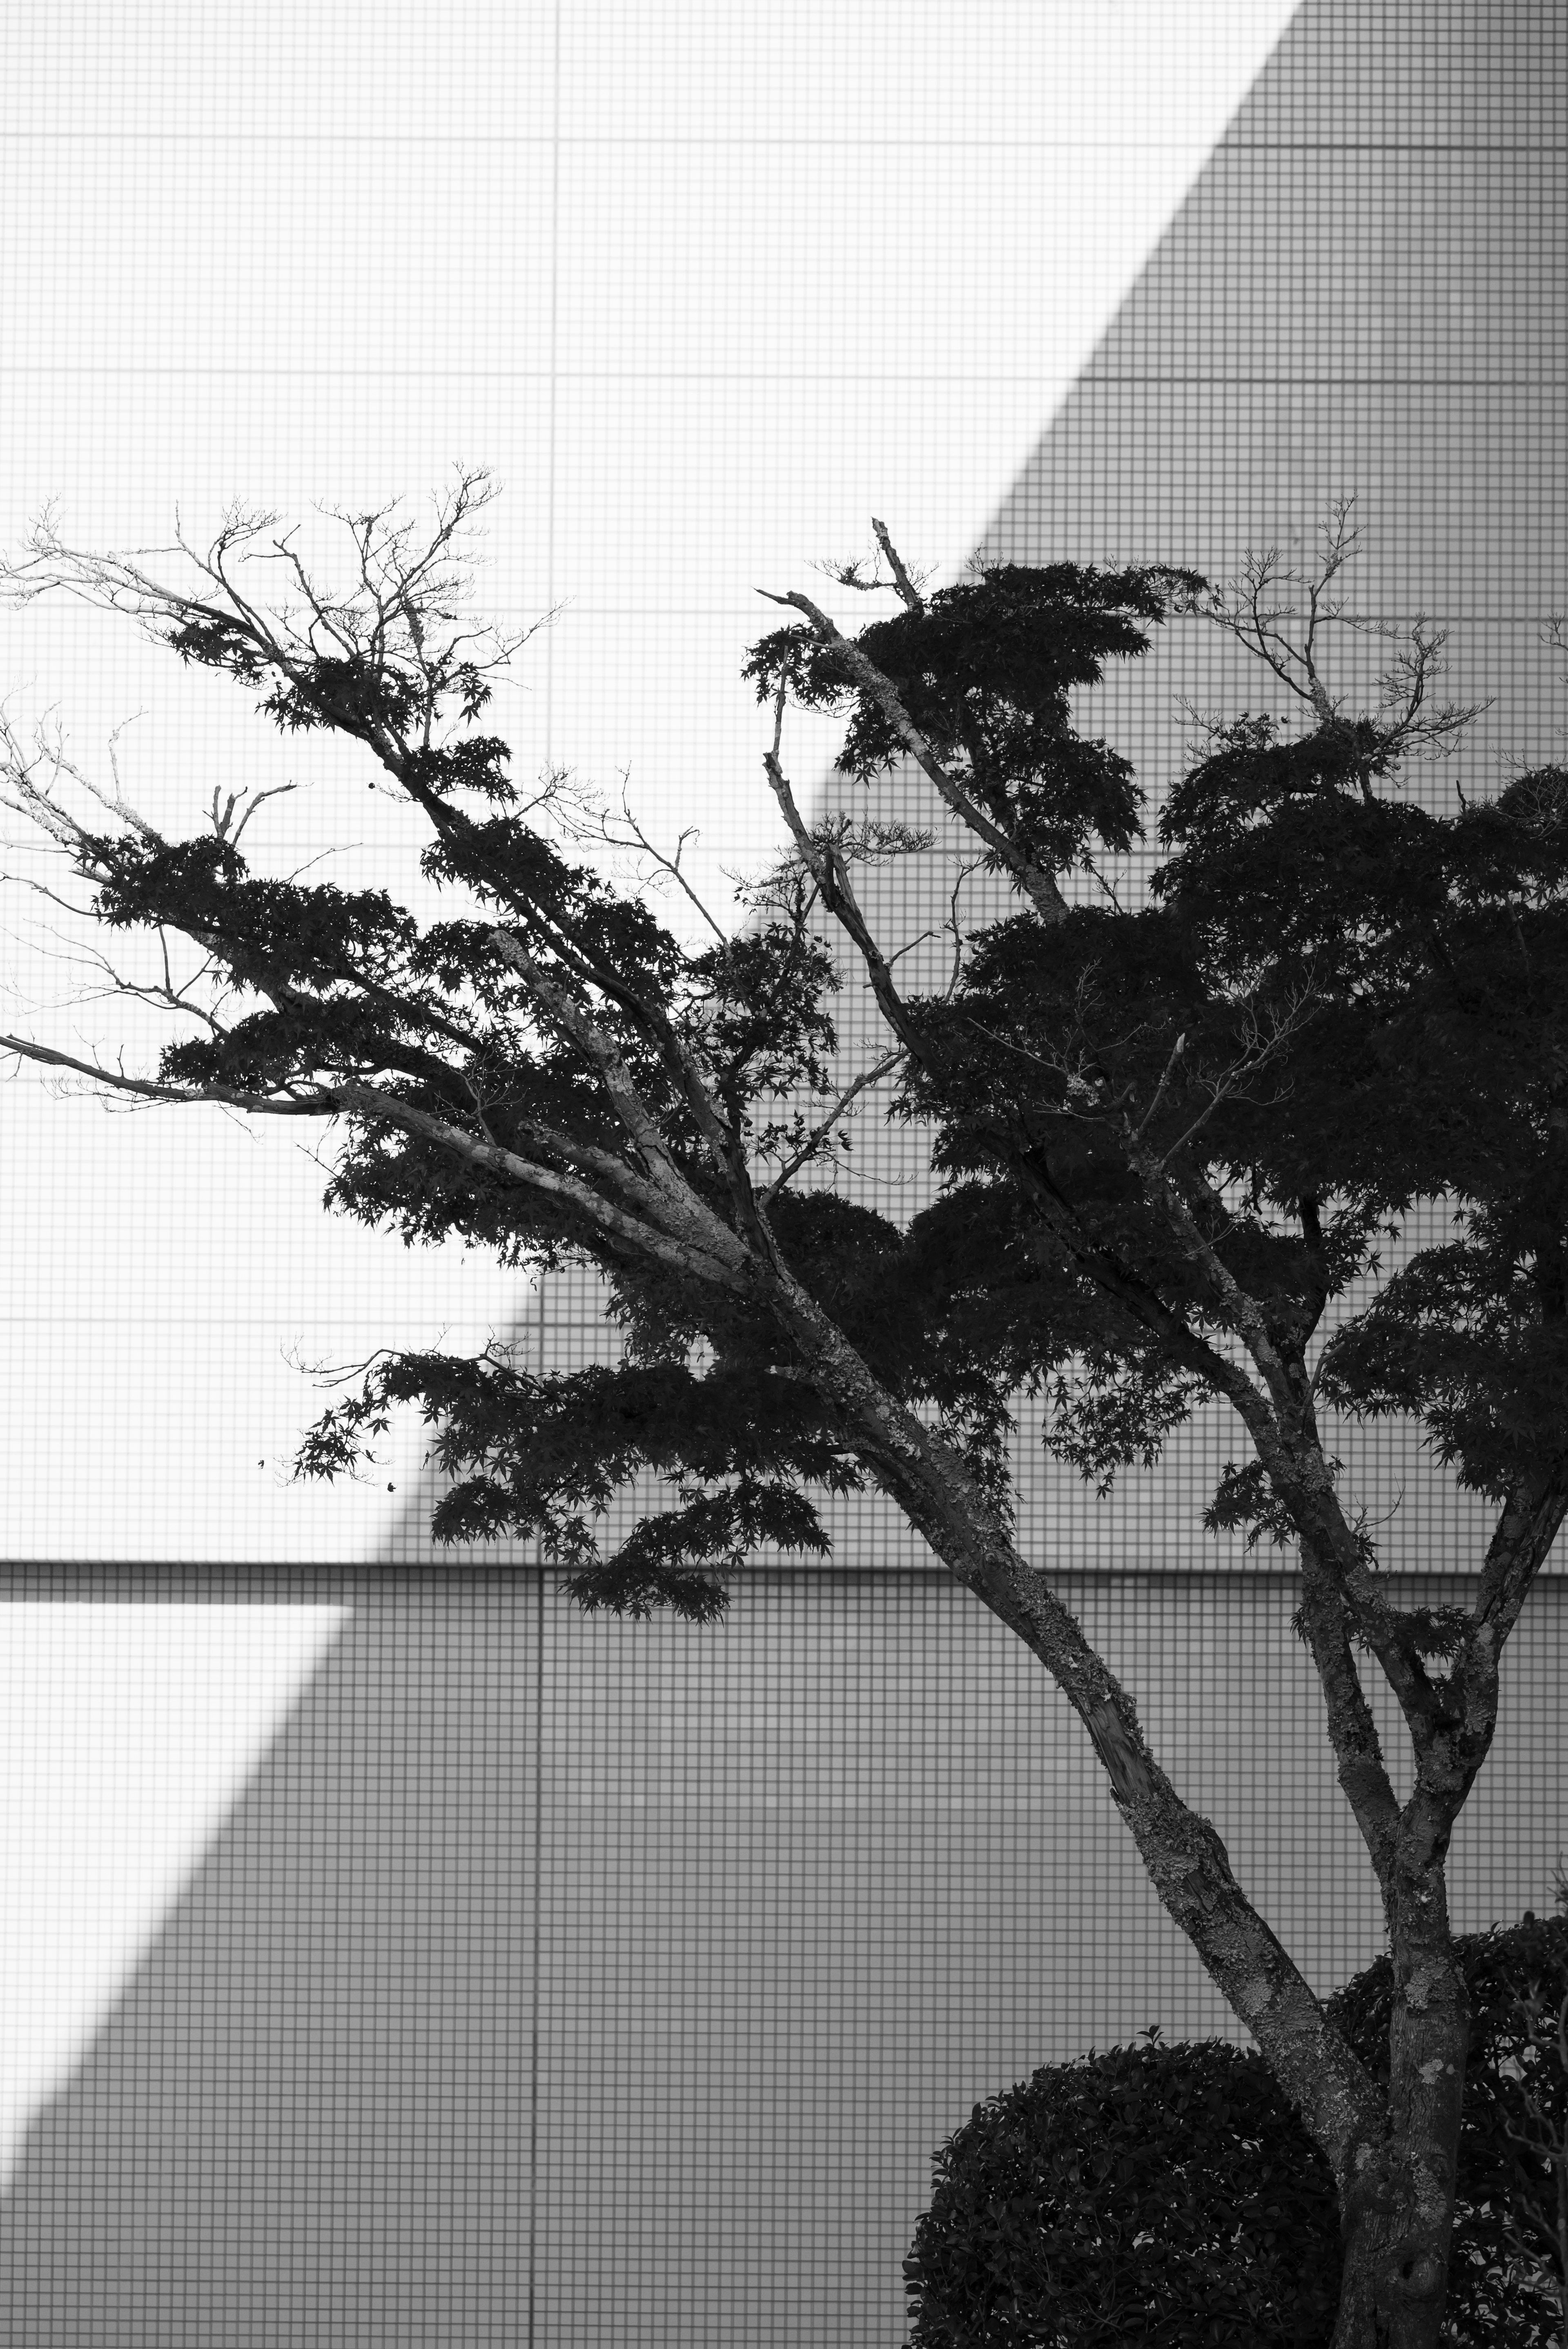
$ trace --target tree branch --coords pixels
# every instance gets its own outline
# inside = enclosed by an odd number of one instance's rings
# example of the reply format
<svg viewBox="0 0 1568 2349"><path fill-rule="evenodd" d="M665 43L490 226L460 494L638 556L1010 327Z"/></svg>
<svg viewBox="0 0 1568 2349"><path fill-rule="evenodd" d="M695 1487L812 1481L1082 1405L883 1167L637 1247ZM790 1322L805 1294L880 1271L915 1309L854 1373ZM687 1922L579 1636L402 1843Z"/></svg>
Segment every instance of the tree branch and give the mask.
<svg viewBox="0 0 1568 2349"><path fill-rule="evenodd" d="M1399 1806L1387 1770L1377 1727L1351 1651L1347 1608L1332 1567L1320 1557L1314 1544L1304 1538L1300 1545L1304 1594L1300 1617L1322 1691L1339 1784L1349 1804L1377 1878L1387 1918L1391 1918Z"/></svg>
<svg viewBox="0 0 1568 2349"><path fill-rule="evenodd" d="M67 1069L118 1093L168 1104L227 1106L251 1115L334 1116L352 1112L397 1127L469 1165L507 1177L521 1188L567 1205L605 1237L729 1294L756 1293L748 1249L688 1189L676 1200L613 1159L537 1125L539 1147L559 1153L567 1164L559 1168L490 1141L481 1141L443 1120L374 1086L349 1081L315 1081L306 1089L284 1088L269 1095L221 1085L182 1088L124 1074L23 1039L0 1034L0 1049L43 1066ZM635 1213L603 1195L611 1187L636 1198L643 1212ZM574 1162L593 1178L591 1182L567 1171Z"/></svg>
<svg viewBox="0 0 1568 2349"><path fill-rule="evenodd" d="M758 591L769 600L795 608L806 616L821 642L831 644L862 690L882 709L907 750L935 786L945 805L995 854L1046 922L1054 924L1067 917L1069 908L1053 876L1020 854L1006 833L987 816L952 774L909 715L893 684L853 641L843 635L828 615L798 591L782 595Z"/></svg>
<svg viewBox="0 0 1568 2349"><path fill-rule="evenodd" d="M805 1143L787 1162L761 1194L760 1204L766 1212L788 1183L805 1164L817 1154L830 1132L860 1095L903 1063L908 1055L902 1044L866 1069L839 1093L827 1116L812 1128Z"/></svg>

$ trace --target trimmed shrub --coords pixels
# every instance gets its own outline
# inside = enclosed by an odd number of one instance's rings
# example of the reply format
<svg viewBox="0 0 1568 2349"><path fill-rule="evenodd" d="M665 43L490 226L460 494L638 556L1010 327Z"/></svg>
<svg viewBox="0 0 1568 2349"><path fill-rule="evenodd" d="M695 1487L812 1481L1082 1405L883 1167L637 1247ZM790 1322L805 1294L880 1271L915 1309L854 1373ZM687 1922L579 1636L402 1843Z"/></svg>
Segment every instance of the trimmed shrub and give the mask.
<svg viewBox="0 0 1568 2349"><path fill-rule="evenodd" d="M1339 2273L1338 2220L1332 2177L1259 2054L1222 2042L1161 2044L1154 2028L1145 2047L1120 2047L1071 2064L1048 2067L982 2106L936 2156L936 2188L903 2268L913 2318L907 2349L1316 2349L1331 2338Z"/></svg>
<svg viewBox="0 0 1568 2349"><path fill-rule="evenodd" d="M935 2156L934 2190L903 2267L912 2323L905 2349L1310 2349L1331 2339L1341 2264L1336 2199L1326 2165L1259 2054L1222 2042L1161 2044L1152 2026L1147 2043L1049 2067L981 2106ZM1518 1926L1458 1939L1472 2013L1445 2340L1454 2349L1552 2349L1563 2338L1555 2286L1563 2261L1549 2247L1556 2204L1554 2170L1541 2141L1568 2142L1568 2078L1553 2048L1562 2000L1568 1995L1568 1915L1542 1920L1529 1913ZM1386 1954L1335 1994L1328 2008L1372 2075L1387 2086L1393 1970ZM1522 2234L1537 2251L1533 2262L1518 2258Z"/></svg>

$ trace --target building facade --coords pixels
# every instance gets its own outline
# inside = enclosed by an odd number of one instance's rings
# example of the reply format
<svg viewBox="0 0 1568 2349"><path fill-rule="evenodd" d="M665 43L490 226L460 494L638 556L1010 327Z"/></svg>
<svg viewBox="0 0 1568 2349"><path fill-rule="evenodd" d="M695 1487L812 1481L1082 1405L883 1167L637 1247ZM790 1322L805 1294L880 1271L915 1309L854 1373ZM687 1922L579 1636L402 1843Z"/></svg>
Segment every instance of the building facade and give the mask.
<svg viewBox="0 0 1568 2349"><path fill-rule="evenodd" d="M1244 2035L1160 1908L1071 1713L1036 1664L883 1513L844 1514L827 1565L758 1564L716 1627L584 1619L521 1553L434 1554L419 1495L387 1557L356 1571L230 1577L227 1596L349 1599L347 1626L78 2072L31 2132L0 2215L11 2335L36 2349L630 2345L891 2349L903 2338L902 2259L930 2189L930 2154L986 2094L1159 2022L1167 2038ZM1222 577L1270 543L1305 563L1331 500L1353 493L1367 538L1350 595L1364 616L1429 614L1448 627L1454 698L1492 702L1466 756L1483 777L1556 755L1568 700L1539 628L1568 599L1567 31L1544 0L1485 10L1471 0L1306 0L984 539L1000 559L1172 560ZM1320 1991L1331 1991L1380 1948L1377 1892L1333 1775L1288 1557L1212 1542L1198 1522L1226 1433L1212 1422L1109 1501L1029 1467L1021 1519L1044 1568L1136 1698L1154 1752L1223 1836L1239 1876ZM1568 1846L1568 1575L1554 1559L1507 1654L1501 1734L1452 1848L1454 1922L1467 1931L1550 1905L1553 1857ZM1398 1429L1346 1441L1401 1593L1463 1591L1480 1520ZM1222 640L1189 629L1106 687L1097 717L1158 789L1181 756L1180 704L1264 706ZM593 1357L607 1342L589 1289L544 1288L518 1338L551 1365ZM872 1121L859 1163L870 1195L915 1204L918 1176ZM134 1578L146 1598L213 1595L194 1571ZM918 873L887 918L926 926ZM45 1596L99 1587L88 1569L37 1578ZM1393 1707L1374 1692L1391 1757L1402 1755Z"/></svg>

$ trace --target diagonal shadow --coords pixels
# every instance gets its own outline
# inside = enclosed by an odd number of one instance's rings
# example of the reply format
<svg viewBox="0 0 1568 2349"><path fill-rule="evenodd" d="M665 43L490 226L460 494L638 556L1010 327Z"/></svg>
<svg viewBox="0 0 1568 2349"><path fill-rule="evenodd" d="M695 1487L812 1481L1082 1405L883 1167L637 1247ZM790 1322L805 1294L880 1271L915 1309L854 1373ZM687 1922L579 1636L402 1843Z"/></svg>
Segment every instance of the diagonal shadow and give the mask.
<svg viewBox="0 0 1568 2349"><path fill-rule="evenodd" d="M546 1624L538 1584L429 1559L423 1495L376 1571L279 1580L278 1595L352 1596L355 1612L72 2081L34 2125L0 2226L13 2334L38 2349L646 2341L888 2343L900 2321L897 2261L923 2195L924 2156L979 2096L1045 2059L1141 2028L1153 1982L1168 2030L1218 2030L1094 1786L1028 1676L1006 1682L961 1607L866 1577L888 1549L846 1550L843 1601L799 1618L758 1578L758 1634L723 1663L722 1631L693 1637L677 1671L651 1626L634 1666L626 1627ZM1183 559L1222 572L1261 538L1302 547L1330 495L1357 490L1372 535L1367 607L1401 604L1412 582L1454 623L1455 694L1504 693L1523 719L1494 750L1542 755L1557 688L1520 647L1528 619L1563 601L1568 445L1561 369L1568 250L1559 127L1568 105L1568 34L1550 12L1420 0L1307 0L985 537L993 556ZM1140 1699L1281 1910L1322 1926L1325 1967L1361 1962L1354 1858L1287 1634L1288 1582L1233 1619L1211 1549L1175 1543L1154 1487L1130 1485L1122 1516L1067 1509L1049 1523L1077 1564L1147 1568L1117 1627ZM1467 1880L1481 1922L1538 1901L1562 1826L1562 1565L1515 1643L1522 1702L1488 1769L1485 1851ZM1168 742L1171 693L1230 691L1210 655L1164 648L1107 698L1107 725L1135 756ZM1190 1688L1204 1622L1254 1620L1254 1673L1206 1744ZM1413 1563L1461 1566L1464 1526L1443 1499L1411 1506ZM542 1330L547 1350L596 1340L582 1294ZM1392 1452L1371 1464L1377 1493L1412 1466ZM999 1792L997 1768L1024 1749L1038 1766ZM920 1795L907 1799L878 1757L892 1752ZM1159 1581L1169 1565L1211 1568L1208 1581ZM1271 1862L1270 1819L1299 1804Z"/></svg>

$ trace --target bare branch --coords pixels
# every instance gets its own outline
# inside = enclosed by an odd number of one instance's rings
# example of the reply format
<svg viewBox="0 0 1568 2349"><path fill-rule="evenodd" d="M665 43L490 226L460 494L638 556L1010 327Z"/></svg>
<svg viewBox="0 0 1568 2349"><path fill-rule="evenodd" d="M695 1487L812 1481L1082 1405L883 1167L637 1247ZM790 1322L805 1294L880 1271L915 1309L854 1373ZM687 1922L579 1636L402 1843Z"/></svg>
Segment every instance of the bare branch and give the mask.
<svg viewBox="0 0 1568 2349"><path fill-rule="evenodd" d="M947 986L944 991L944 1000L952 1001L955 996L962 978L965 939L960 925L958 911L959 898L966 883L983 865L985 860L977 858L959 864L949 898L949 908L946 928L953 940L953 956Z"/></svg>
<svg viewBox="0 0 1568 2349"><path fill-rule="evenodd" d="M1321 638L1326 626L1337 624L1358 635L1386 639L1397 647L1379 679L1378 718L1385 756L1444 756L1490 702L1427 707L1430 679L1441 670L1446 631L1429 629L1425 615L1418 615L1408 629L1352 614L1333 588L1339 575L1360 554L1364 532L1351 521L1356 500L1344 495L1334 502L1319 529L1321 550L1317 570L1310 577L1284 565L1278 547L1247 554L1240 578L1213 592L1199 610L1264 663L1288 691L1309 705L1321 727L1344 724L1344 703L1328 691L1321 668ZM1280 597L1292 585L1305 591L1305 605Z"/></svg>
<svg viewBox="0 0 1568 2349"><path fill-rule="evenodd" d="M765 771L801 860L815 881L824 905L860 955L882 1017L905 1050L919 1061L925 1057L906 1008L892 978L892 964L873 936L857 899L844 856L830 828L814 832L806 825L779 758L786 690L781 681L776 698L774 746L764 756Z"/></svg>
<svg viewBox="0 0 1568 2349"><path fill-rule="evenodd" d="M236 809L248 796L243 791L230 793L221 808L219 787L214 787L211 806L211 818L215 837L236 846L247 825L263 802L273 798L292 792L298 788L294 783L286 783L248 794L251 804L243 808L237 823L233 821Z"/></svg>
<svg viewBox="0 0 1568 2349"><path fill-rule="evenodd" d="M925 609L919 593L929 573L912 574L896 554L884 524L873 520L872 528L882 554L887 558L893 575L891 580L882 577L880 567L873 565L873 576L863 576L864 557L812 564L836 584L861 593L896 592L910 609Z"/></svg>
<svg viewBox="0 0 1568 2349"><path fill-rule="evenodd" d="M60 538L50 508L35 522L23 560L0 562L0 594L18 603L55 590L133 617L154 640L164 643L194 627L222 630L244 646L259 669L306 694L325 636L336 657L366 660L418 684L420 743L428 748L438 707L455 696L469 705L552 613L510 636L457 627L457 609L469 590L469 577L452 558L456 543L495 492L483 471L460 471L454 489L437 498L433 525L421 543L413 523L398 521L398 502L360 516L322 509L346 528L355 546L356 585L346 597L319 587L292 543L294 533L273 535L276 515L231 505L205 552L190 543L177 515L174 545L100 555L71 547ZM241 585L237 565L259 562L283 565L302 601L270 614ZM199 583L192 592L167 584L145 567L148 559L172 554L191 566ZM367 721L356 729L396 778L401 746Z"/></svg>
<svg viewBox="0 0 1568 2349"><path fill-rule="evenodd" d="M86 853L88 836L84 827L61 805L57 794L64 781L77 785L154 847L165 845L162 834L126 800L119 773L118 740L125 726L116 729L108 745L115 789L107 791L94 781L66 752L63 732L57 727L52 736L42 720L36 731L33 755L26 752L6 712L0 708L0 782L10 785L10 793L0 789L0 805L8 806L75 855ZM41 765L50 770L47 780L37 780Z"/></svg>
<svg viewBox="0 0 1568 2349"><path fill-rule="evenodd" d="M1185 1049L1186 1039L1184 1030L1177 1036L1149 1105L1134 1130L1136 1137L1140 1140L1160 1107Z"/></svg>
<svg viewBox="0 0 1568 2349"><path fill-rule="evenodd" d="M661 849L646 835L631 808L629 793L629 770L623 776L621 819L626 828L626 836L619 836L612 830L610 814L602 806L596 810L592 832L586 826L573 829L570 836L581 839L597 837L613 848L633 851L648 858L655 869L676 885L719 943L727 943L728 935L695 887L684 869L683 861L687 843L700 837L697 826L688 826L680 833L673 855Z"/></svg>
<svg viewBox="0 0 1568 2349"><path fill-rule="evenodd" d="M1324 546L1317 574L1310 579L1284 564L1278 547L1247 554L1240 579L1213 591L1202 609L1208 617L1261 658L1287 690L1311 706L1322 725L1337 723L1340 706L1326 690L1318 664L1318 637L1324 626L1342 617L1343 605L1326 592L1358 550L1362 533L1350 523L1354 499L1336 500L1319 531ZM1306 607L1276 599L1274 591L1294 584L1306 587ZM1282 624L1305 621L1299 638Z"/></svg>
<svg viewBox="0 0 1568 2349"><path fill-rule="evenodd" d="M0 1053L10 1053L41 1066L59 1068L88 1078L117 1093L165 1103L184 1104L204 1102L237 1107L255 1114L294 1116L332 1114L331 1091L316 1084L304 1091L287 1087L271 1094L254 1094L221 1087L207 1087L197 1091L148 1079L138 1079L21 1038L0 1034Z"/></svg>
<svg viewBox="0 0 1568 2349"><path fill-rule="evenodd" d="M1426 759L1449 756L1474 720L1493 705L1491 699L1464 704L1450 701L1435 708L1426 708L1429 680L1447 666L1440 657L1449 636L1446 630L1429 630L1425 615L1418 615L1379 679L1379 718L1390 720L1390 738L1398 749L1411 749ZM1346 624L1366 633L1395 634L1352 618Z"/></svg>
<svg viewBox="0 0 1568 2349"><path fill-rule="evenodd" d="M902 601L910 609L917 613L924 612L925 605L910 574L893 545L885 523L873 517L872 527L877 542L887 560Z"/></svg>
<svg viewBox="0 0 1568 2349"><path fill-rule="evenodd" d="M793 1154L760 1195L760 1204L766 1211L798 1171L820 1151L828 1137L858 1097L906 1061L907 1051L902 1045L891 1050L860 1074L838 1094L826 1117L811 1129L804 1144Z"/></svg>

